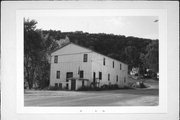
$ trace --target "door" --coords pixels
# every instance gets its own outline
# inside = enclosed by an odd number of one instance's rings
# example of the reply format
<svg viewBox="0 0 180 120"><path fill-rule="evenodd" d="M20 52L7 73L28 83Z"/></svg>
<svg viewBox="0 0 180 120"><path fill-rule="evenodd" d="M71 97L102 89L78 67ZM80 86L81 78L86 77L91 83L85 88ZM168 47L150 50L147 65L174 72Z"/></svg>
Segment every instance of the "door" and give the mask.
<svg viewBox="0 0 180 120"><path fill-rule="evenodd" d="M66 75L66 82L68 82L67 78L69 78L73 77L73 72L67 72Z"/></svg>
<svg viewBox="0 0 180 120"><path fill-rule="evenodd" d="M69 83L68 85L69 80L67 78L72 78L73 76L73 72L67 72L66 74L66 83L67 81L66 85L66 89L69 89Z"/></svg>
<svg viewBox="0 0 180 120"><path fill-rule="evenodd" d="M76 81L77 80L73 79L71 81L71 90L76 90Z"/></svg>
<svg viewBox="0 0 180 120"><path fill-rule="evenodd" d="M59 83L59 88L62 89L62 83Z"/></svg>
<svg viewBox="0 0 180 120"><path fill-rule="evenodd" d="M82 80L82 87L86 86L84 84L84 80Z"/></svg>
<svg viewBox="0 0 180 120"><path fill-rule="evenodd" d="M93 84L95 88L96 78L96 74L97 73L93 72Z"/></svg>

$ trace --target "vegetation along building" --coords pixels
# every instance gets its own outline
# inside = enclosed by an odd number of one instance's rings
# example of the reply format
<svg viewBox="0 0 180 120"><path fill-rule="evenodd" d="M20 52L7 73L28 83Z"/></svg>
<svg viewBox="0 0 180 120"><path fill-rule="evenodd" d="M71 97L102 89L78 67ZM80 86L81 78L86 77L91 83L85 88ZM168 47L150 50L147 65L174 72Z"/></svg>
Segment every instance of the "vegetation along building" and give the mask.
<svg viewBox="0 0 180 120"><path fill-rule="evenodd" d="M117 85L120 87L124 87L128 82L128 65L116 60L101 54L89 49L73 43L68 43L57 50L52 52L51 55L51 60L50 81L50 86L54 86L59 87L63 89L74 90L78 90L78 89L86 86L89 87L99 87L111 85Z"/></svg>

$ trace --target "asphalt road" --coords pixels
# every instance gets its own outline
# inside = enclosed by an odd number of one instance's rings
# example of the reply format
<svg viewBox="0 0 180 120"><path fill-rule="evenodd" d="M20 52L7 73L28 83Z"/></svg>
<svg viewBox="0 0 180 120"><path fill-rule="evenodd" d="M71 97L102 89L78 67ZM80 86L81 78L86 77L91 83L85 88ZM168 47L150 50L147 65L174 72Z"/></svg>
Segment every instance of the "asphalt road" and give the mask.
<svg viewBox="0 0 180 120"><path fill-rule="evenodd" d="M135 89L137 90L131 89L114 90L102 91L54 91L26 91L24 98L25 102L25 106L154 106L158 105L159 98L158 95L158 89L154 88L149 88L151 89Z"/></svg>

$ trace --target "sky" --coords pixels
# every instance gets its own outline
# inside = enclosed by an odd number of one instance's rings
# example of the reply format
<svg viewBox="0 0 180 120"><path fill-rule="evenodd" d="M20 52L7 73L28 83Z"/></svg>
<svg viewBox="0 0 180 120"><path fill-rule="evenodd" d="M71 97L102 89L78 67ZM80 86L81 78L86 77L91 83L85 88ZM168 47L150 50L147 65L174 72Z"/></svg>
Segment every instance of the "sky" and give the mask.
<svg viewBox="0 0 180 120"><path fill-rule="evenodd" d="M155 20L159 20L157 16L67 16L47 17L43 16L39 17L35 16L37 17L30 18L28 19L33 19L37 21L39 23L36 25L38 29L49 30L59 30L63 32L67 32L80 31L91 33L103 33L119 35L132 36L136 37L154 39L158 39L158 22L154 22Z"/></svg>

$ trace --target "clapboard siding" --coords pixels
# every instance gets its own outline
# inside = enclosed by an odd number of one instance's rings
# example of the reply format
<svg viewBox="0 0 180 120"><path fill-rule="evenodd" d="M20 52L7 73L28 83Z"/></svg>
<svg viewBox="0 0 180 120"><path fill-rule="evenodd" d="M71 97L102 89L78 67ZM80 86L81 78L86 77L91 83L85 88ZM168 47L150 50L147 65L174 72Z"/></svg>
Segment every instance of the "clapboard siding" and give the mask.
<svg viewBox="0 0 180 120"><path fill-rule="evenodd" d="M51 61L50 80L50 85L53 86L57 83L62 83L63 87L66 87L66 84L69 84L69 90L70 88L71 84L70 82L66 82L66 74L67 72L71 72L73 73L73 77L79 77L78 73L79 69L84 71L84 79L88 79L89 80L84 83L88 86L93 82L93 72L97 73L96 74L96 78L99 78L99 72L102 72L102 80L100 80L100 86L104 85L105 84L109 85L110 84L118 84L118 86L122 87L127 84L128 81L127 76L128 66L125 64L121 62L93 51L72 43L71 43L56 51L51 54ZM58 80L56 77L56 72L60 70L60 77ZM87 59L87 63L83 61L84 54L88 55ZM76 82L78 87L82 86L82 82ZM55 64L54 61L55 56L58 56L58 60ZM110 74L110 81L108 81L108 74ZM105 57L105 65L103 65L103 60ZM118 82L116 81L116 77L118 74ZM126 78L126 82L124 82L125 77ZM114 62L114 69L113 66L113 60ZM120 63L121 65L121 71L120 68Z"/></svg>
<svg viewBox="0 0 180 120"><path fill-rule="evenodd" d="M127 82L127 72L128 70L127 65L114 59L108 57L97 53L93 52L92 59L92 71L97 73L96 74L98 75L97 77L99 77L99 71L100 72L102 72L102 80L100 81L100 85L107 84L118 84L120 88L121 87L122 87L127 84L128 80ZM108 74L110 74L110 79L108 82ZM105 57L105 65L103 64L103 60ZM118 82L116 81L116 77L118 74ZM124 77L126 77L126 82L124 82ZM114 62L114 69L113 66L113 60ZM121 65L121 70L120 67L120 63Z"/></svg>

